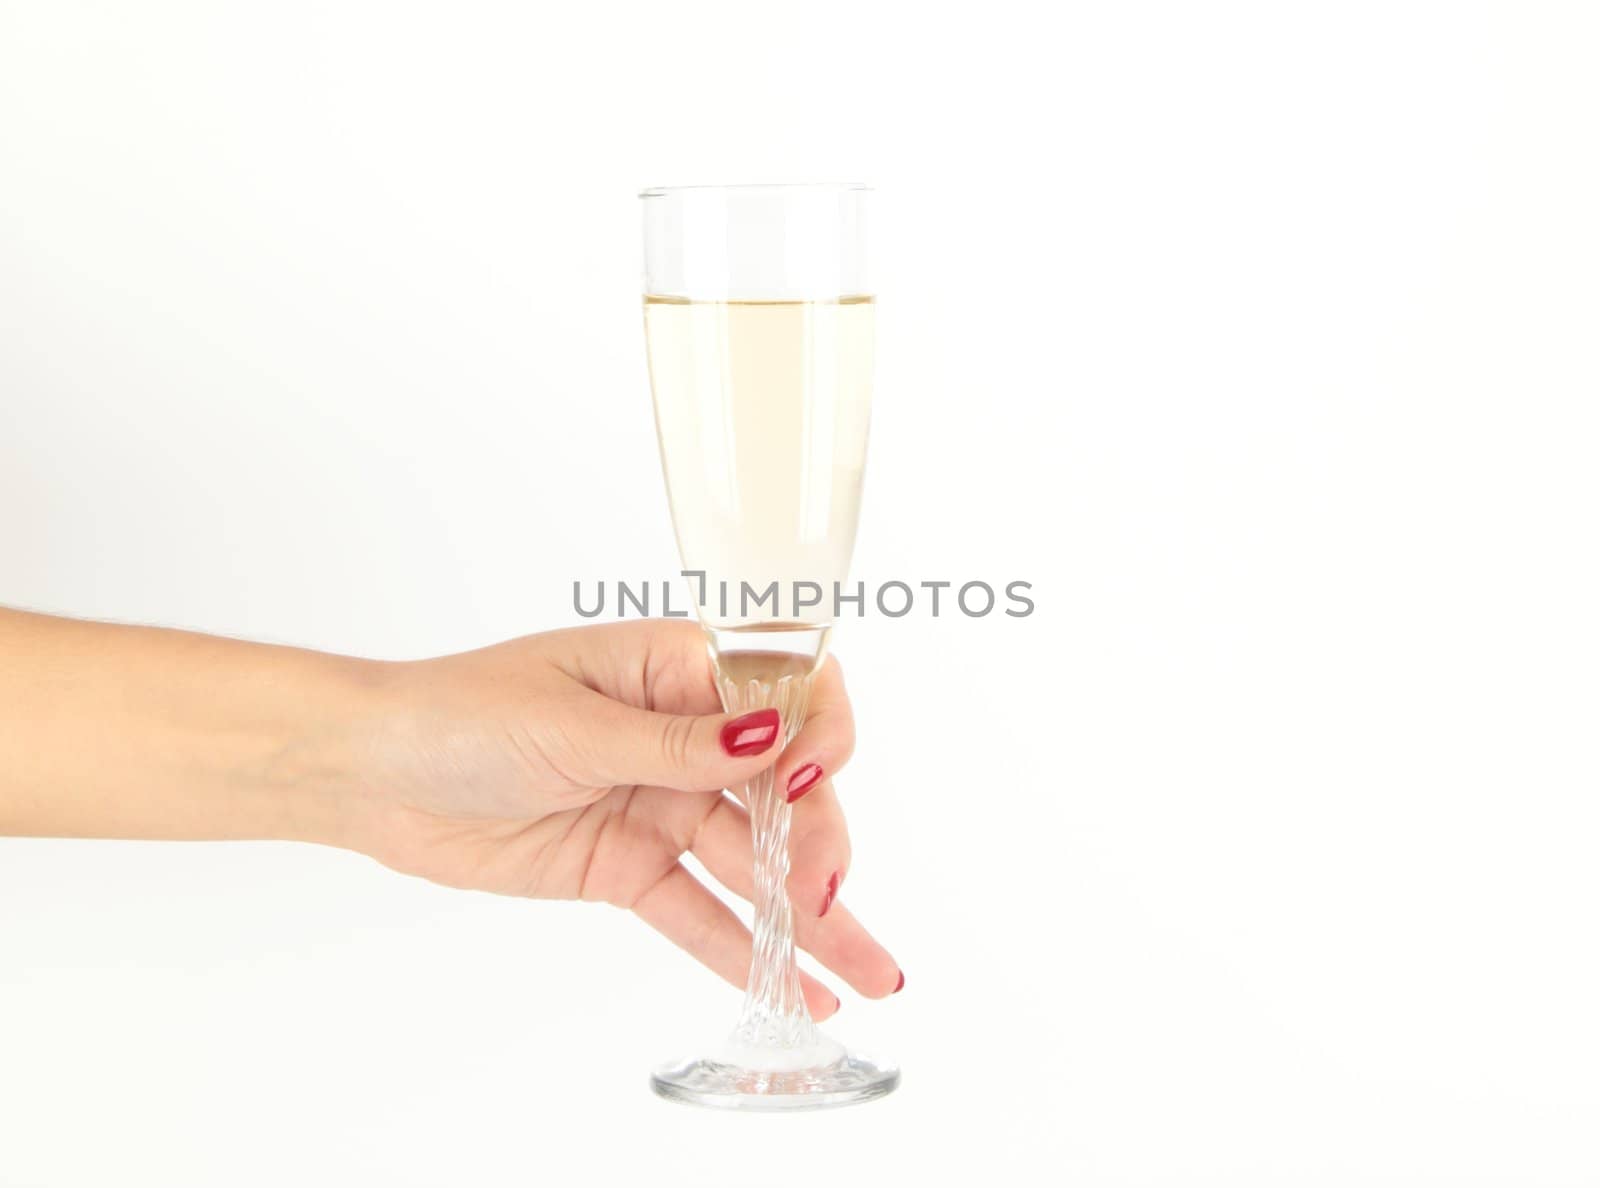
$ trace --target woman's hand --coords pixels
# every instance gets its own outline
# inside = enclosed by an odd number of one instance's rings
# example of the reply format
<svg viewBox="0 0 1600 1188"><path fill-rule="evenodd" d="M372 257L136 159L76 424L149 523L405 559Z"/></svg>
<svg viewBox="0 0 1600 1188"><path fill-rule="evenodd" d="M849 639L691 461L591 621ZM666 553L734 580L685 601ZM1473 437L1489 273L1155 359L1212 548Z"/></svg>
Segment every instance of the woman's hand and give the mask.
<svg viewBox="0 0 1600 1188"><path fill-rule="evenodd" d="M548 633L441 659L403 663L374 662L180 631L80 621L0 609L0 835L200 839L281 838L338 845L370 854L389 866L446 884L517 895L599 900L627 907L737 986L747 978L752 940L737 918L678 862L689 851L727 888L749 897L753 850L746 812L722 792L776 763L776 780L796 802L789 883L797 942L865 995L883 997L903 984L896 963L835 898L849 864L848 838L832 781L851 751L853 726L837 663L827 662L815 679L807 721L780 758L778 724L721 714L702 633L687 621L644 621ZM820 1019L838 1009L836 996L803 974L808 1007Z"/></svg>
<svg viewBox="0 0 1600 1188"><path fill-rule="evenodd" d="M751 936L739 919L679 862L691 852L721 884L747 899L751 894L752 846L748 813L724 792L776 762L776 780L795 803L789 882L797 943L869 998L889 995L904 983L897 964L837 899L850 862L849 838L832 781L853 750L853 722L838 663L830 658L817 674L805 724L779 757L782 731L770 713L740 717L721 713L703 633L690 622L655 619L539 634L461 655L387 666L373 686L377 712L366 716L351 769L357 776L341 839L394 869L453 886L523 896L604 901L630 910L729 981L742 988L750 966ZM838 998L810 975L801 977L811 1015L824 1019L838 1008Z"/></svg>

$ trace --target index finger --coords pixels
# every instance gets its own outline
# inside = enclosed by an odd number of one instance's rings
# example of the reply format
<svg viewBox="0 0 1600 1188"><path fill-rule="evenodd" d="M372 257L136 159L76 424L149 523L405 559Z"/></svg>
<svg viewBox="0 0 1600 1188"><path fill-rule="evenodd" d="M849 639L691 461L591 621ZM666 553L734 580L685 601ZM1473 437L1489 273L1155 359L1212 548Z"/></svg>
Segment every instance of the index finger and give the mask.
<svg viewBox="0 0 1600 1188"><path fill-rule="evenodd" d="M854 749L855 733L853 714L838 659L830 654L814 676L806 717L800 730L781 755L775 769L775 785L784 791L786 799L792 803L837 774L848 761Z"/></svg>

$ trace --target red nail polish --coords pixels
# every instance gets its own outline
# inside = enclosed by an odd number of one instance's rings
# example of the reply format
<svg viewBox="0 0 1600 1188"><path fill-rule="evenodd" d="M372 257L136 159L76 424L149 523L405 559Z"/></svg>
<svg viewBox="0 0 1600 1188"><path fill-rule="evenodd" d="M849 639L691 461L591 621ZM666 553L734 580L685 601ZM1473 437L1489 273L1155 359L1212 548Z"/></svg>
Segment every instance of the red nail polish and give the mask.
<svg viewBox="0 0 1600 1188"><path fill-rule="evenodd" d="M759 754L769 749L778 738L779 724L779 712L774 708L766 708L747 713L731 720L721 730L720 741L725 751L731 756L744 757Z"/></svg>
<svg viewBox="0 0 1600 1188"><path fill-rule="evenodd" d="M905 976L902 970L899 974L899 978L897 984L892 993L898 993L905 987Z"/></svg>
<svg viewBox="0 0 1600 1188"><path fill-rule="evenodd" d="M841 880L841 872L835 871L828 880L825 896L819 916L825 916L835 899Z"/></svg>
<svg viewBox="0 0 1600 1188"><path fill-rule="evenodd" d="M811 763L803 766L794 772L787 785L786 797L787 803L793 803L820 781L823 771L819 764Z"/></svg>
<svg viewBox="0 0 1600 1188"><path fill-rule="evenodd" d="M835 997L835 1012L842 1008L842 1002L836 994Z"/></svg>

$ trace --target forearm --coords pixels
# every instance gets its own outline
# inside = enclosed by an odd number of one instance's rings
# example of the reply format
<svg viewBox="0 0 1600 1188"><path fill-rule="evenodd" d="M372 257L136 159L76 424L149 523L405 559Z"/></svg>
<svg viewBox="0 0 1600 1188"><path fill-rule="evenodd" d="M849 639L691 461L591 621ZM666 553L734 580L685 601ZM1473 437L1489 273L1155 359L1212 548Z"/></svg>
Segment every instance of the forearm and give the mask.
<svg viewBox="0 0 1600 1188"><path fill-rule="evenodd" d="M348 845L356 758L353 747L384 665L306 651L176 631L85 622L0 609L0 835L194 839L217 838L285 838Z"/></svg>

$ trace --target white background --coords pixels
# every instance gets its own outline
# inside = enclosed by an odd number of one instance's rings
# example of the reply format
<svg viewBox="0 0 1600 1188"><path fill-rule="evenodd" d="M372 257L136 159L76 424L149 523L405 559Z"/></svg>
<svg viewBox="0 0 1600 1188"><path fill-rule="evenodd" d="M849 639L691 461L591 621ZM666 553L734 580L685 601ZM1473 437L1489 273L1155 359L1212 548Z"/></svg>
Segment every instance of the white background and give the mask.
<svg viewBox="0 0 1600 1188"><path fill-rule="evenodd" d="M1597 737L1596 398L1600 391L1600 41L1586 4L1180 5L76 3L0 2L0 602L69 614L156 622L384 657L423 656L572 622L571 580L674 572L642 357L636 191L646 184L858 179L878 185L879 384L857 577L1034 582L1035 616L849 621L840 634L863 739L843 782L857 849L845 896L903 962L906 992L877 1004L847 994L834 1033L901 1058L902 1091L860 1110L780 1119L705 1114L652 1099L645 1070L722 1032L739 997L621 912L447 892L337 851L269 845L0 842L0 1184L38 1185L1030 1183L1086 1185L1600 1183Z"/></svg>

